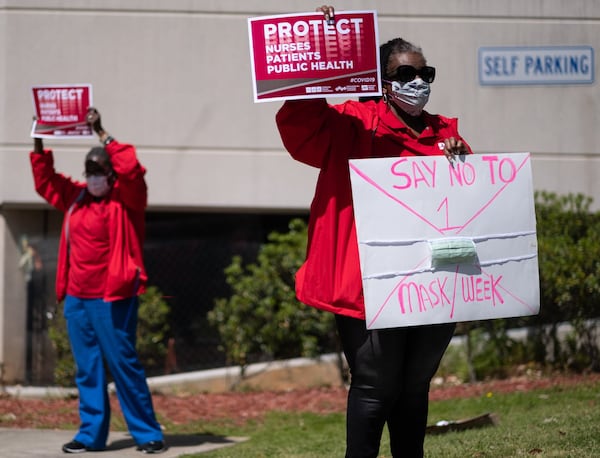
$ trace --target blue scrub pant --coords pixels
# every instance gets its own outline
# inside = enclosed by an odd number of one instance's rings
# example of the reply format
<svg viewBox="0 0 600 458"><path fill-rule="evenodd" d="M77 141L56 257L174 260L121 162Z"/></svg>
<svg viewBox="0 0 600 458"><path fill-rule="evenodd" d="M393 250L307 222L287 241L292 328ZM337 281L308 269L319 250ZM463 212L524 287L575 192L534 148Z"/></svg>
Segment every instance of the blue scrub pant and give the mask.
<svg viewBox="0 0 600 458"><path fill-rule="evenodd" d="M346 458L376 458L379 454L381 435L387 422L392 457L421 458L424 454L423 448L427 423L430 382L438 368L442 357L454 333L455 323L404 328L367 330L365 321L336 314L338 332L351 374L351 384L348 396L346 427Z"/></svg>
<svg viewBox="0 0 600 458"><path fill-rule="evenodd" d="M136 336L138 305L138 297L112 302L106 302L101 299L82 299L67 295L65 299L64 310L70 342L77 369L76 374L76 382L79 392L80 429L74 439L82 443L89 449L101 450L105 448L110 426L110 408L104 361L114 380L121 409L129 431L135 441L139 445L152 441L164 440L161 428L155 417L151 395L147 384L144 370L139 360L136 349Z"/></svg>

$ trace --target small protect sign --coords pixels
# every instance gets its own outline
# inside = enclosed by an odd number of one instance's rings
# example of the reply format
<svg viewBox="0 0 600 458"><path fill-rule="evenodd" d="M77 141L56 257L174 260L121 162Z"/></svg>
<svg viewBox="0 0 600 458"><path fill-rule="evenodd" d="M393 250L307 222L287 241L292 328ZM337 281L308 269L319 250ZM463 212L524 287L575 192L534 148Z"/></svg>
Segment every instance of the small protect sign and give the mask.
<svg viewBox="0 0 600 458"><path fill-rule="evenodd" d="M92 87L89 83L83 85L56 85L36 86L32 88L33 103L36 117L31 130L31 137L44 138L93 138L92 128L86 122L87 109L92 105Z"/></svg>

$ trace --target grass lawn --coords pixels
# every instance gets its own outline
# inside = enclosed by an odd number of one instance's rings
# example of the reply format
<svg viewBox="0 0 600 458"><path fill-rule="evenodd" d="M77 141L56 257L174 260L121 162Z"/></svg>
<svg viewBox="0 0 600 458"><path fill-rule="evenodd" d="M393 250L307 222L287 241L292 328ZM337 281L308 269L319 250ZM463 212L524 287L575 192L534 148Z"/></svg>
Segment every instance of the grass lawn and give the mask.
<svg viewBox="0 0 600 458"><path fill-rule="evenodd" d="M429 458L463 458L467 457L488 458L529 457L533 456L548 457L599 458L600 454L600 382L571 388L560 388L503 394L488 393L482 397L431 402L430 406L429 425L441 420L453 421L486 413L494 413L499 421L496 426L466 431L426 436L425 455ZM248 457L257 458L290 457L303 458L342 457L344 453L344 414L336 414L321 416L313 414L296 414L272 412L263 421L250 423L242 427L236 427L221 423L205 423L181 425L175 428L167 424L170 433L191 433L250 437L249 441L213 452L186 456L199 458ZM380 457L390 457L388 437L385 432L380 451Z"/></svg>

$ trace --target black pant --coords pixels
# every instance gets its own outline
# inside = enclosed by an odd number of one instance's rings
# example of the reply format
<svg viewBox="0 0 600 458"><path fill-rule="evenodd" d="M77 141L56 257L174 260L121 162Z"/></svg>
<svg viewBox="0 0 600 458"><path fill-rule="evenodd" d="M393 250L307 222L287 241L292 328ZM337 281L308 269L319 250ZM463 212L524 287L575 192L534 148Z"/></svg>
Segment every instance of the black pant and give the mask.
<svg viewBox="0 0 600 458"><path fill-rule="evenodd" d="M343 348L351 372L351 384L348 397L346 431L346 458L377 457L383 428L386 421L389 430L392 457L423 458L423 446L427 422L429 384L454 333L455 324L451 324L375 330L366 330L365 321L336 315L336 321Z"/></svg>

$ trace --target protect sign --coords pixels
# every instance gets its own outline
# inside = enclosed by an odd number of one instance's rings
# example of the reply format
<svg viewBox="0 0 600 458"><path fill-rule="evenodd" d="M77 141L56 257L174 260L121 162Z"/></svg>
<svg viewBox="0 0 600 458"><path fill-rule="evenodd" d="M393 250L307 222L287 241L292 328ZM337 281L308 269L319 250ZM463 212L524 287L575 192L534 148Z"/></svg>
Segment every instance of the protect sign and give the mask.
<svg viewBox="0 0 600 458"><path fill-rule="evenodd" d="M33 101L36 118L32 126L31 137L44 138L84 138L93 137L92 129L86 122L87 107L92 106L92 88L90 84L82 85L37 86L32 88Z"/></svg>
<svg viewBox="0 0 600 458"><path fill-rule="evenodd" d="M368 328L387 328L532 315L539 312L539 281L535 214L530 157L528 153L482 154L463 156L451 163L443 156L370 159L350 160L350 170Z"/></svg>
<svg viewBox="0 0 600 458"><path fill-rule="evenodd" d="M254 102L288 99L327 97L371 96L381 95L379 68L379 47L376 15L375 11L349 11L337 13L333 23L328 23L320 13L310 13L249 18L248 23L254 94Z"/></svg>

